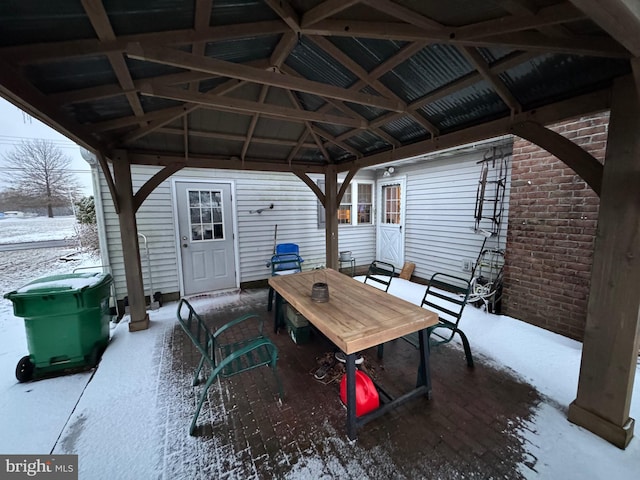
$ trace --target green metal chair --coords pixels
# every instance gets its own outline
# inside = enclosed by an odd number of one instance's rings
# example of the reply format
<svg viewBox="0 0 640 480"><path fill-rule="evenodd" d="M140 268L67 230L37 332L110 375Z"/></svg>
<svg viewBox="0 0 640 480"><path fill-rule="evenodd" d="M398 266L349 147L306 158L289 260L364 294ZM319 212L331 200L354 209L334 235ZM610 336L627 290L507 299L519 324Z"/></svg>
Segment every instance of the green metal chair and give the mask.
<svg viewBox="0 0 640 480"><path fill-rule="evenodd" d="M247 314L229 322L212 332L202 319L185 299L180 299L177 310L177 318L182 328L201 354L201 358L194 375L193 386L198 385L200 373L206 362L210 368L210 373L201 395L189 429L190 436L194 434L198 417L209 388L218 376L229 377L265 365L269 365L274 375L278 387L279 397L283 399L283 389L276 370L276 364L278 356L278 349L268 338L263 335L263 320L255 314ZM223 343L223 334L244 321L257 321L258 330L257 335L230 343ZM186 316L182 315L186 306Z"/></svg>
<svg viewBox="0 0 640 480"><path fill-rule="evenodd" d="M421 303L421 306L437 313L439 317L439 323L427 329L430 345L437 345L450 342L457 333L461 339L468 367L473 368L474 364L468 339L464 333L458 326L464 309L468 302L471 286L468 279L443 273L436 273L432 275ZM419 346L417 333L401 337L415 347ZM378 345L378 357L383 358L383 345Z"/></svg>

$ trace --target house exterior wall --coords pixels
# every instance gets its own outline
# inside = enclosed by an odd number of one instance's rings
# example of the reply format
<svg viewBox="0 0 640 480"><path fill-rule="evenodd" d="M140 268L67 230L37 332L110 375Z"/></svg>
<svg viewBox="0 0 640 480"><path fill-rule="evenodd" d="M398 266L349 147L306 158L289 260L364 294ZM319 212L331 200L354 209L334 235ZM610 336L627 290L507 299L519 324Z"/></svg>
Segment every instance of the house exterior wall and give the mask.
<svg viewBox="0 0 640 480"><path fill-rule="evenodd" d="M239 283L264 280L271 274L266 264L273 251L275 224L278 243L291 242L299 244L304 259L303 268L308 269L325 264L325 240L324 225L318 226L318 200L310 189L294 174L200 169L183 169L157 187L143 203L136 215L139 232L146 237L149 253L148 257L141 237L141 260L146 294L159 291L164 294L180 292L176 223L173 201L173 180L233 182L236 208L239 256ZM399 163L396 172L391 178L401 176L406 177L405 260L417 264L413 275L426 281L434 272L445 272L468 278L472 271L463 269L463 259L474 265L485 238L473 232L475 203L481 167L478 162L490 151L492 143L483 143L457 151L427 156L408 164ZM106 242L106 256L113 275L117 298L121 300L127 294L118 220L104 176L98 174ZM359 267L365 267L376 258L376 224L370 225L339 225L339 251L350 250ZM159 167L133 166L132 171L134 192L158 171ZM505 245L508 208L508 184L502 235L487 242L486 248ZM360 171L353 181L375 181L382 178L383 169ZM504 151L510 157L511 141L503 139L499 143L505 146ZM275 206L259 214L249 212L268 207L272 202ZM374 217L377 223L377 201L374 197ZM322 175L310 176L315 181L322 180Z"/></svg>
<svg viewBox="0 0 640 480"><path fill-rule="evenodd" d="M532 324L581 341L584 333L593 252L600 199L576 173L552 155L526 140L514 138L513 162L509 222L507 241L503 304L503 312ZM609 114L602 113L549 127L578 144L600 161L604 162Z"/></svg>
<svg viewBox="0 0 640 480"><path fill-rule="evenodd" d="M308 269L325 264L325 232L318 224L318 202L314 193L294 174L200 169L184 169L175 174L156 188L143 203L136 215L138 231L146 237L149 251L148 262L142 237L140 241L141 260L146 294L151 290L166 293L180 292L180 285L176 239L176 221L173 203L173 180L233 182L236 207L239 257L239 283L266 279L271 274L266 264L273 252L275 228L277 224L277 243L291 242L299 244L304 261L303 268ZM117 299L121 300L127 294L118 219L104 176L99 174L99 189L102 203L108 263L113 273ZM375 226L341 226L339 232L339 250L351 250L359 264L366 264L375 258ZM160 168L133 165L132 172L134 193ZM355 179L373 180L374 172L364 172ZM268 207L272 202L275 207L258 214L250 211ZM323 177L311 176L316 180ZM149 263L152 271L149 277Z"/></svg>
<svg viewBox="0 0 640 480"><path fill-rule="evenodd" d="M492 144L483 144L447 155L431 155L417 163L400 167L398 172L407 176L406 191L405 260L416 264L414 276L426 281L437 271L469 279L471 271L462 267L465 260L473 266L482 248L484 237L474 232L475 222L474 216L481 169L479 161L492 153ZM503 223L499 237L488 238L484 248L504 248L506 240L509 200L507 183L504 205ZM511 142L502 140L499 144L510 168ZM484 220L480 227L488 227L488 223Z"/></svg>

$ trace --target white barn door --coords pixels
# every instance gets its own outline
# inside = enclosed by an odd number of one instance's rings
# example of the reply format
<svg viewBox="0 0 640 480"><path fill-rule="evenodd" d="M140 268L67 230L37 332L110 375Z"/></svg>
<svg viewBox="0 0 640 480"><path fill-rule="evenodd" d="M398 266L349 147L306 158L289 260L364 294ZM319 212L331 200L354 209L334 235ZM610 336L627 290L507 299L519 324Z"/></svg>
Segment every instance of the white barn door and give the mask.
<svg viewBox="0 0 640 480"><path fill-rule="evenodd" d="M377 237L377 250L376 259L382 261L392 264L398 268L402 268L404 261L404 244L405 234L404 230L405 212L405 192L406 178L398 178L396 179L387 179L378 182L378 193L377 197L379 202L378 206Z"/></svg>

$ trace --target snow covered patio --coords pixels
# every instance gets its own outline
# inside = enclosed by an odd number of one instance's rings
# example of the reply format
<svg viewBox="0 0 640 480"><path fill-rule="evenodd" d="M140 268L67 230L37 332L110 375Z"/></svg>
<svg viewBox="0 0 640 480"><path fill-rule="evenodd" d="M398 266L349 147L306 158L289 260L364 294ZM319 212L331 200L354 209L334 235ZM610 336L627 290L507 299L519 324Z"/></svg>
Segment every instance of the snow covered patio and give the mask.
<svg viewBox="0 0 640 480"><path fill-rule="evenodd" d="M640 468L640 444L636 438L624 451L566 420L566 409L575 396L582 344L507 317L496 316L468 306L461 325L470 340L476 363L475 370L467 370L462 349L457 343L432 349L433 401L418 399L363 427L356 442L347 441L337 382L325 384L312 378L319 357L332 348L317 335L308 345L295 345L286 334L270 335L280 349L279 370L287 398L281 406L276 400L276 389L270 372L258 370L215 383L200 416L198 436L189 437L188 427L201 387L191 387L192 372L199 358L175 319L176 302L150 312L151 329L130 334L125 321L113 327L111 341L97 370L19 385L13 375L16 361L26 352L22 318L4 318L0 339L0 384L2 403L0 453L78 453L81 478L137 479L156 478L529 478L632 479ZM191 299L195 308L209 319L216 315L224 322L249 311L263 315L269 327L272 316L266 312L266 288L219 296ZM405 342L397 341L387 345L383 364L378 363L374 351L365 351L365 368L391 386L414 382L417 351ZM409 299L419 295L420 285L395 291L391 292ZM631 417L639 418L638 373Z"/></svg>

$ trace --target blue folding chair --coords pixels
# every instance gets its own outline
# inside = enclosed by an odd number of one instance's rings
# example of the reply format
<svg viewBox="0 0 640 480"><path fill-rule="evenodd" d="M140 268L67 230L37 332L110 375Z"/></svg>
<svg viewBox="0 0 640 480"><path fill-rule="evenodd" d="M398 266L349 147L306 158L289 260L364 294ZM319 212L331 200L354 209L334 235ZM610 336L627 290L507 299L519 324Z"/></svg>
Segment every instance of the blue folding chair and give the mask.
<svg viewBox="0 0 640 480"><path fill-rule="evenodd" d="M301 270L301 265L304 260L299 254L299 246L294 243L282 243L276 245L275 252L270 261L271 273L272 276L279 275L283 275L300 272ZM274 293L273 289L269 286L268 305L267 311L271 311L272 309Z"/></svg>

